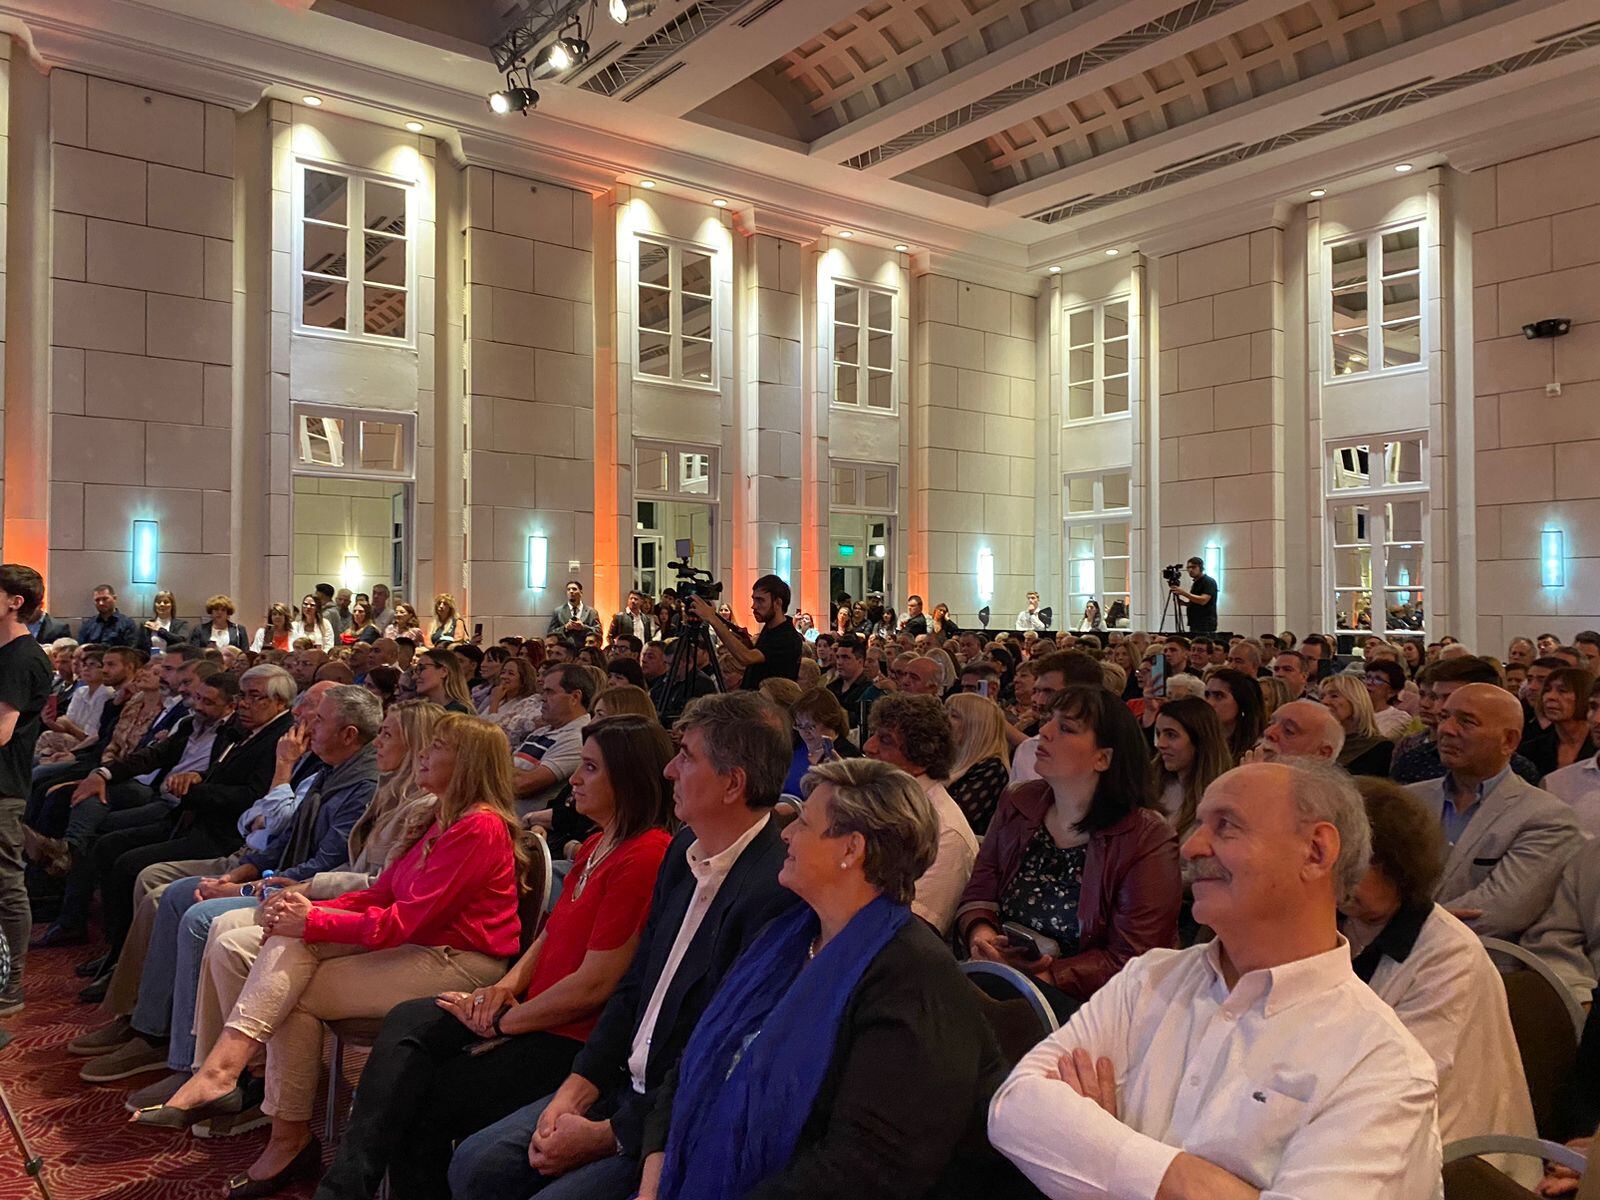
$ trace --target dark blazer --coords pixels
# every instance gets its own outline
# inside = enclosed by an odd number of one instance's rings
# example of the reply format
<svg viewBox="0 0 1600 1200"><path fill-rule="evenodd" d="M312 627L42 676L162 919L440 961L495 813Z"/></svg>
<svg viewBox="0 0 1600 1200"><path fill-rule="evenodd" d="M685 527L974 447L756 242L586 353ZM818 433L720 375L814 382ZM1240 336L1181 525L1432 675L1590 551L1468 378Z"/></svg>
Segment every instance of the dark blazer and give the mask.
<svg viewBox="0 0 1600 1200"><path fill-rule="evenodd" d="M39 618L40 624L37 639L42 645L48 645L54 641L72 636L71 629L67 622L59 620L53 617L46 611L42 611Z"/></svg>
<svg viewBox="0 0 1600 1200"><path fill-rule="evenodd" d="M375 748L369 743L356 756L330 769L309 754L318 777L299 804L293 822L270 838L265 850L245 852L239 860L262 870L276 868L278 873L299 883L319 873L337 868L349 860L348 837L376 794L378 779Z"/></svg>
<svg viewBox="0 0 1600 1200"><path fill-rule="evenodd" d="M770 819L737 859L716 895L669 984L653 1030L646 1068L646 1095L634 1093L627 1065L635 1036L661 975L694 893L696 881L685 856L696 835L687 827L673 839L659 870L648 917L636 954L572 1067L601 1090L597 1112L615 1105L610 1115L613 1131L625 1154L642 1162L645 1121L668 1070L675 1065L694 1027L729 967L771 918L800 901L776 881L787 852L776 823Z"/></svg>
<svg viewBox="0 0 1600 1200"><path fill-rule="evenodd" d="M564 634L566 624L573 619L570 605L562 604L551 616L547 631L550 634ZM597 634L601 633L601 622L597 610L587 605L580 605L577 619L591 631Z"/></svg>
<svg viewBox="0 0 1600 1200"><path fill-rule="evenodd" d="M908 920L866 968L845 1006L824 1077L788 1164L744 1195L744 1200L801 1200L846 1196L893 1200L963 1194L953 1188L953 1160L961 1149L982 1147L989 1100L1008 1072L974 989L937 935L923 921ZM645 1143L647 1152L666 1146L675 1069L652 1116Z"/></svg>
<svg viewBox="0 0 1600 1200"><path fill-rule="evenodd" d="M189 623L177 617L173 617L167 629L154 631L147 629L142 618L138 623L138 648L148 653L158 649L164 650L168 645L191 642Z"/></svg>
<svg viewBox="0 0 1600 1200"><path fill-rule="evenodd" d="M640 613L637 621L642 627L642 632L635 633L642 641L647 642L654 640L656 633L656 624L653 616L648 613ZM619 612L613 616L608 628L607 638L608 642L614 641L625 632L622 625L622 617L627 614Z"/></svg>
<svg viewBox="0 0 1600 1200"><path fill-rule="evenodd" d="M917 636L928 632L928 617L924 614L908 617L899 631L909 635Z"/></svg>
<svg viewBox="0 0 1600 1200"><path fill-rule="evenodd" d="M196 623L187 636L188 643L202 648L211 644L211 623L209 617ZM242 650L248 649L250 639L244 627L230 620L228 627L228 640L230 645Z"/></svg>
<svg viewBox="0 0 1600 1200"><path fill-rule="evenodd" d="M1077 953L1054 960L1047 968L1048 981L1076 999L1087 999L1131 959L1153 948L1177 947L1177 923L1182 897L1176 834L1156 810L1139 808L1113 825L1090 834L1078 905L1080 935ZM1053 792L1044 780L1015 784L1004 793L983 841L956 919L963 940L981 921L999 927L1001 898L1021 867L1026 848L1053 803Z"/></svg>

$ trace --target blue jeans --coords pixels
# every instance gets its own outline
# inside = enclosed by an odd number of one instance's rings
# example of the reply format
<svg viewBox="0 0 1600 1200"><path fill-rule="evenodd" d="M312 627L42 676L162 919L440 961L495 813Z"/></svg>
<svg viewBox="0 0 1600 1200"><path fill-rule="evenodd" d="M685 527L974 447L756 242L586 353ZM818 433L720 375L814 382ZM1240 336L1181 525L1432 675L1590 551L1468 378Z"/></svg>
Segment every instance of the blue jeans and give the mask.
<svg viewBox="0 0 1600 1200"><path fill-rule="evenodd" d="M174 1071L190 1072L195 1048L193 1026L201 964L211 922L225 912L256 906L256 899L236 896L196 902L197 876L171 883L161 896L140 983L138 1002L130 1019L134 1030L152 1037L170 1037L167 1065Z"/></svg>
<svg viewBox="0 0 1600 1200"><path fill-rule="evenodd" d="M466 1200L526 1200L536 1194L547 1200L627 1200L637 1190L642 1165L631 1158L614 1155L550 1179L531 1168L528 1159L529 1144L541 1114L554 1096L547 1096L467 1138L457 1146L449 1168L451 1196Z"/></svg>

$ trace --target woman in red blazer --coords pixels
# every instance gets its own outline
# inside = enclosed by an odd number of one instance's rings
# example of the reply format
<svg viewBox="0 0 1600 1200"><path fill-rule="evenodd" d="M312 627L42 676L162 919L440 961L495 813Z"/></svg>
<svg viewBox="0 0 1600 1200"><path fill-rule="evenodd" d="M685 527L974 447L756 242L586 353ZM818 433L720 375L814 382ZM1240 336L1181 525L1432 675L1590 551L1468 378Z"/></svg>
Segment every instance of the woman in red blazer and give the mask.
<svg viewBox="0 0 1600 1200"><path fill-rule="evenodd" d="M958 913L957 927L972 957L1008 963L1034 977L1063 1020L1130 959L1154 947L1175 947L1182 894L1176 835L1150 802L1147 748L1137 722L1118 698L1099 687L1071 686L1051 703L1039 732L1038 781L1013 785L1002 797L980 851ZM1024 927L1038 938L1008 937L1007 924Z"/></svg>

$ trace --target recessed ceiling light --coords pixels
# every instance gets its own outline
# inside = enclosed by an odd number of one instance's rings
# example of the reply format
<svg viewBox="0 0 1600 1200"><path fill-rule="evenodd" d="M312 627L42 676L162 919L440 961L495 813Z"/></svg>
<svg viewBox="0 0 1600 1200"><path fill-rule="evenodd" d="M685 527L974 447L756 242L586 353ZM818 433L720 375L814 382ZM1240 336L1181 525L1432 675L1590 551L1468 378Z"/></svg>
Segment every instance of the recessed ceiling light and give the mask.
<svg viewBox="0 0 1600 1200"><path fill-rule="evenodd" d="M1050 274L1055 275L1061 273L1062 269L1059 265L1052 266L1048 269Z"/></svg>
<svg viewBox="0 0 1600 1200"><path fill-rule="evenodd" d="M640 184L641 187L647 189L653 189L656 185L655 181L651 179L641 179Z"/></svg>
<svg viewBox="0 0 1600 1200"><path fill-rule="evenodd" d="M1322 188L1315 188L1310 190L1309 195L1313 198L1320 199L1326 195L1326 189Z"/></svg>
<svg viewBox="0 0 1600 1200"><path fill-rule="evenodd" d="M302 100L305 105L313 107L317 107L321 106L323 102L321 98L313 95L303 95Z"/></svg>
<svg viewBox="0 0 1600 1200"><path fill-rule="evenodd" d="M840 238L848 239L853 238L854 234L852 230L841 230L839 234Z"/></svg>
<svg viewBox="0 0 1600 1200"><path fill-rule="evenodd" d="M895 245L894 249L898 252L903 253L908 252L909 246L903 243L900 243Z"/></svg>
<svg viewBox="0 0 1600 1200"><path fill-rule="evenodd" d="M712 200L713 205L718 208L726 208L728 205L728 200L719 197Z"/></svg>
<svg viewBox="0 0 1600 1200"><path fill-rule="evenodd" d="M420 121L412 120L406 122L404 127L408 131L414 133L421 133L424 127Z"/></svg>
<svg viewBox="0 0 1600 1200"><path fill-rule="evenodd" d="M1116 248L1107 248L1104 253L1108 257L1115 257L1121 252Z"/></svg>
<svg viewBox="0 0 1600 1200"><path fill-rule="evenodd" d="M1413 164L1409 163L1400 163L1395 165L1394 170L1398 173L1407 173L1413 170Z"/></svg>

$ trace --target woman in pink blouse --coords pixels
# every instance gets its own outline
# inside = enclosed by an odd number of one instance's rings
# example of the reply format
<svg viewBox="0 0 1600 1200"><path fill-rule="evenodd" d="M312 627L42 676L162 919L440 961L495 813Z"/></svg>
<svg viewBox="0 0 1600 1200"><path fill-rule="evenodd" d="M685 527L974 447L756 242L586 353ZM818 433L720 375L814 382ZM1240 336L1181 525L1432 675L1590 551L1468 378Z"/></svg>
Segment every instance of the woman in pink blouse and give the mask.
<svg viewBox="0 0 1600 1200"><path fill-rule="evenodd" d="M230 1198L266 1195L320 1168L321 1149L309 1126L320 1071L323 1021L383 1017L396 1003L445 991L473 989L498 980L520 944L517 905L520 855L508 746L502 731L474 716L443 717L417 764L418 783L439 797L436 818L419 840L368 888L316 903L298 892L274 897L261 909L267 940L252 966L223 1032L196 1073L167 1103L135 1112L135 1122L178 1130L243 1107L242 1073L265 1045L267 1062L264 1112L273 1117L272 1138L250 1169L229 1182ZM213 954L207 960L213 970L229 970L229 955Z"/></svg>

